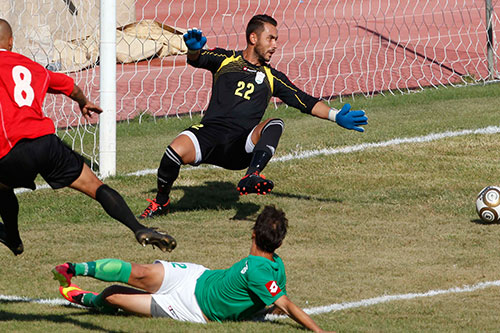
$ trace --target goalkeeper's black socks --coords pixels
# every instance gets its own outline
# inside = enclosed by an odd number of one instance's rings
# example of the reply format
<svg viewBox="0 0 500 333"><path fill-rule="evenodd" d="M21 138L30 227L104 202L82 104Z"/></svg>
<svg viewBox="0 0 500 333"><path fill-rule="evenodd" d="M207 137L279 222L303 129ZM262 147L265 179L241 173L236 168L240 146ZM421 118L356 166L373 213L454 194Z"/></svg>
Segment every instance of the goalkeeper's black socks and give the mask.
<svg viewBox="0 0 500 333"><path fill-rule="evenodd" d="M257 173L259 174L265 167L271 158L273 156L266 151L254 151L250 165L246 173L246 175Z"/></svg>
<svg viewBox="0 0 500 333"><path fill-rule="evenodd" d="M169 199L169 195L173 184L177 178L179 174L180 168L182 164L182 160L180 156L169 146L168 146L163 156L158 169L157 178L157 183L158 191L155 202L162 206L166 204Z"/></svg>
<svg viewBox="0 0 500 333"><path fill-rule="evenodd" d="M108 186L104 184L97 189L96 194L96 199L102 206L108 215L124 224L135 233L139 230L147 227L139 223L130 209L120 194L113 189Z"/></svg>
<svg viewBox="0 0 500 333"><path fill-rule="evenodd" d="M280 119L272 119L266 124L262 130L260 139L255 146L251 162L246 174L259 173L265 168L267 164L274 154L277 147L284 128L284 122Z"/></svg>

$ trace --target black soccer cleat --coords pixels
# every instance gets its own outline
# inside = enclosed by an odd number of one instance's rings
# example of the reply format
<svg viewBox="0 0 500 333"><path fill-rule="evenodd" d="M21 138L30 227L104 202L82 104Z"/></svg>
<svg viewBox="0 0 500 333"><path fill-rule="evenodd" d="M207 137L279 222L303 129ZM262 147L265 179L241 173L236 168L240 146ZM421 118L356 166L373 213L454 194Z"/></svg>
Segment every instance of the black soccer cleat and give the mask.
<svg viewBox="0 0 500 333"><path fill-rule="evenodd" d="M144 246L149 245L155 246L159 248L164 252L170 252L175 248L177 244L175 239L171 236L165 233L156 230L156 228L146 228L138 230L135 234L137 240L140 244Z"/></svg>
<svg viewBox="0 0 500 333"><path fill-rule="evenodd" d="M22 241L16 242L17 243L12 243L8 241L6 231L5 233L5 228L3 223L0 223L0 243L2 243L6 246L12 251L15 256L22 254L24 250L24 247Z"/></svg>
<svg viewBox="0 0 500 333"><path fill-rule="evenodd" d="M267 180L264 176L256 173L246 175L242 178L238 184L237 189L240 193L240 195L245 195L251 193L253 193L265 195L270 193L274 186L274 184L271 180Z"/></svg>
<svg viewBox="0 0 500 333"><path fill-rule="evenodd" d="M149 218L153 218L156 216L164 215L168 213L168 207L170 203L170 199L163 205L156 203L156 199L150 200L152 199L147 199L150 203L146 209L144 211L138 218L141 219Z"/></svg>

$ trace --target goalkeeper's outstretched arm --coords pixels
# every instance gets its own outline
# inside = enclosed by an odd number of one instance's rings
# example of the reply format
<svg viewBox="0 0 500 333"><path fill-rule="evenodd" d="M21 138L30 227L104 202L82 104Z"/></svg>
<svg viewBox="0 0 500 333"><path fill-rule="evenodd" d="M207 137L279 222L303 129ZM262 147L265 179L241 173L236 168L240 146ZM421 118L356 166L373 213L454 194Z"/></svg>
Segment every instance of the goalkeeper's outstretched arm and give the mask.
<svg viewBox="0 0 500 333"><path fill-rule="evenodd" d="M364 110L350 110L351 108L350 104L346 104L339 110L336 109L329 106L325 103L319 100L311 110L311 114L319 118L323 119L327 119L336 122L338 125L347 129L355 130L359 132L364 132L362 125L366 125L368 119L365 114Z"/></svg>
<svg viewBox="0 0 500 333"><path fill-rule="evenodd" d="M195 61L199 58L201 50L206 43L207 40L205 36L203 36L202 31L197 29L198 28L194 28L188 30L183 36L186 45L188 49L187 56L188 60Z"/></svg>

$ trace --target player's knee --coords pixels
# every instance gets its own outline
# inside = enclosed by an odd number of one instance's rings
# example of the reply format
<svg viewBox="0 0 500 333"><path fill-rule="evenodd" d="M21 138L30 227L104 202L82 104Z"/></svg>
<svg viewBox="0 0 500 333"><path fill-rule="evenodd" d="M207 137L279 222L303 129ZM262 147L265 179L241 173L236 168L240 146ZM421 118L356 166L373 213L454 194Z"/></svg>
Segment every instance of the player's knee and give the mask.
<svg viewBox="0 0 500 333"><path fill-rule="evenodd" d="M149 277L152 273L152 271L149 265L132 264L131 278L132 278L136 280L143 280Z"/></svg>
<svg viewBox="0 0 500 333"><path fill-rule="evenodd" d="M278 118L271 118L264 127L262 131L262 133L270 129L275 130L273 131L278 131L281 133L283 132L284 128L284 122L282 119Z"/></svg>

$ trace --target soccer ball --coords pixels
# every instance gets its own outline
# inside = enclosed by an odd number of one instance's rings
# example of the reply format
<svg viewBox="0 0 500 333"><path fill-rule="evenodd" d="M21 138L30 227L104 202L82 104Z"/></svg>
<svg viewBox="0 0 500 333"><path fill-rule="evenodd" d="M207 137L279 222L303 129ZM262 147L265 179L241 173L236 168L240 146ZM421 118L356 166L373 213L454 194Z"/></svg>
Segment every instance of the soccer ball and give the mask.
<svg viewBox="0 0 500 333"><path fill-rule="evenodd" d="M487 223L492 223L500 221L500 187L496 186L487 186L480 191L477 197L476 204L476 210L481 220Z"/></svg>

